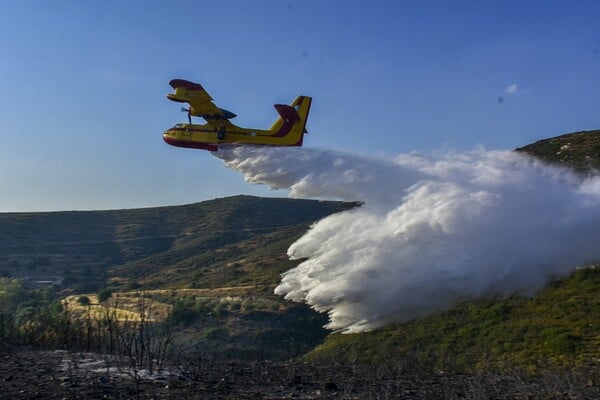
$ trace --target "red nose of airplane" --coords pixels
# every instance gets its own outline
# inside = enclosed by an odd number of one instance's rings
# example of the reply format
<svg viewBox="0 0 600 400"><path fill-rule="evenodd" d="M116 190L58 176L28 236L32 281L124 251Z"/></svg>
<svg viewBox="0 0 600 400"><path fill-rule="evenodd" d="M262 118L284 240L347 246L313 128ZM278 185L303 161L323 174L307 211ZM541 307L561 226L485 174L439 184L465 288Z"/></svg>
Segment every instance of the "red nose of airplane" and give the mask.
<svg viewBox="0 0 600 400"><path fill-rule="evenodd" d="M170 129L163 133L163 140L168 144L176 147L187 148L208 150L209 151L214 152L218 151L218 146L211 143L206 143L193 141L182 139L177 136L176 132Z"/></svg>

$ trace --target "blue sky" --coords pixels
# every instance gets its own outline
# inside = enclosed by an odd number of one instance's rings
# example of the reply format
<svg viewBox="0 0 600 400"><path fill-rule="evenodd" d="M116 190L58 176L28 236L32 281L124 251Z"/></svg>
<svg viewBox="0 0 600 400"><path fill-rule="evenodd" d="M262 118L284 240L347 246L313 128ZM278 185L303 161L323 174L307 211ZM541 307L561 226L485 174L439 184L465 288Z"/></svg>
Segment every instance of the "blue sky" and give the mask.
<svg viewBox="0 0 600 400"><path fill-rule="evenodd" d="M305 145L375 155L393 155L409 151L469 150L481 145L489 149L511 149L539 139L574 131L600 129L600 1L511 1L382 1L376 2L303 0L299 1L229 1L207 2L173 1L29 1L0 3L0 130L0 211L23 211L124 208L187 203L236 194L285 195L245 183L241 175L226 168L207 152L170 147L162 141L162 131L186 118L179 105L166 99L171 78L182 78L202 83L219 106L239 114L234 122L243 126L268 127L276 117L272 104L291 101L298 93L314 97Z"/></svg>

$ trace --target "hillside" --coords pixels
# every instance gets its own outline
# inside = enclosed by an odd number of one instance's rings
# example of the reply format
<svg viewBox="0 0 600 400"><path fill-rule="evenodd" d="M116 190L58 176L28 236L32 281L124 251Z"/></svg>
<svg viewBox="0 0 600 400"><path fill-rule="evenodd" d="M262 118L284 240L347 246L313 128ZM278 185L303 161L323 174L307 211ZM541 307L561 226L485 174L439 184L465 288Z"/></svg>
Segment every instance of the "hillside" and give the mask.
<svg viewBox="0 0 600 400"><path fill-rule="evenodd" d="M329 336L324 344L318 347L306 357L311 360L318 361L343 359L371 363L380 363L391 358L429 370L474 371L511 369L517 366L532 372L559 367L592 370L599 375L600 339L600 296L600 268L581 270L569 278L554 282L531 299L515 296L505 299L490 299L464 303L448 312L437 314L424 319L361 334L334 334Z"/></svg>
<svg viewBox="0 0 600 400"><path fill-rule="evenodd" d="M584 173L591 173L600 171L600 130L595 130L591 131L584 131L566 134L552 138L541 140L515 150L526 152L551 163L564 165L574 169L579 172Z"/></svg>
<svg viewBox="0 0 600 400"><path fill-rule="evenodd" d="M93 291L105 286L108 280L136 285L134 278L149 277L158 272L168 276L167 282L161 277L153 287L163 286L171 282L189 281L190 276L178 275L170 267L226 246L244 246L247 240L261 238L273 245L280 240L288 241L301 234L309 224L328 215L355 206L351 204L303 200L258 198L249 196L236 196L181 206L109 211L26 213L0 213L0 276L57 276L65 278L62 286L77 291Z"/></svg>
<svg viewBox="0 0 600 400"><path fill-rule="evenodd" d="M328 334L322 327L327 320L304 305L288 302L272 293L281 273L297 264L287 259L286 249L309 228L311 223L328 215L355 207L355 203L236 196L182 206L110 211L32 213L0 213L0 277L20 278L29 289L46 289L60 297L71 296L66 303L74 316L85 314L87 307L77 311L77 299L81 295L92 300L93 315L104 312L94 293L101 289L111 292L119 314L138 320L140 298L145 298L146 308L173 311L177 318L177 340L182 343L190 340L205 344L207 351L250 357L285 358L307 352ZM30 309L31 314L43 303L31 299L20 304L16 311Z"/></svg>

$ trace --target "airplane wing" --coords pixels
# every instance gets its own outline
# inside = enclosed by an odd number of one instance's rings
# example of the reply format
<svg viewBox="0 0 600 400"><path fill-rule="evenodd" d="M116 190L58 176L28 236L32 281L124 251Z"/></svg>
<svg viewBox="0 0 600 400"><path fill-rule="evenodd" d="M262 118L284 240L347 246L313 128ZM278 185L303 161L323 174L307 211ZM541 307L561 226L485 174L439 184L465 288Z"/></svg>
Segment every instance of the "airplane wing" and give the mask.
<svg viewBox="0 0 600 400"><path fill-rule="evenodd" d="M228 120L237 116L230 111L219 108L212 102L212 98L200 84L181 79L174 79L169 82L170 86L176 91L166 96L172 101L190 103L190 114L194 116L202 117L208 121L213 120Z"/></svg>

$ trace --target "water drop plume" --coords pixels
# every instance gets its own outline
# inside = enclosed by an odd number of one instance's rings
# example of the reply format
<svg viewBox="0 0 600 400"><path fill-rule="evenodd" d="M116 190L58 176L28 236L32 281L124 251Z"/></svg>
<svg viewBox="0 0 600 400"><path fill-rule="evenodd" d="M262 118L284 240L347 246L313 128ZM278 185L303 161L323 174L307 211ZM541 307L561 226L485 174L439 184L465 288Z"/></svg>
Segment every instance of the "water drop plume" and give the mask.
<svg viewBox="0 0 600 400"><path fill-rule="evenodd" d="M506 296L514 293L533 294L553 278L567 275L577 267L600 261L600 177L583 178L564 168L550 166L525 154L508 151L476 151L433 155L404 154L393 157L371 157L319 149L295 148L233 147L216 153L228 166L243 173L247 181L275 188L289 188L291 197L352 200L364 202L363 206L321 219L287 250L291 259L306 259L295 268L285 273L275 292L297 302L305 302L330 316L327 328L347 332L367 331L390 323L423 317L442 310L446 310L465 300L491 296Z"/></svg>

